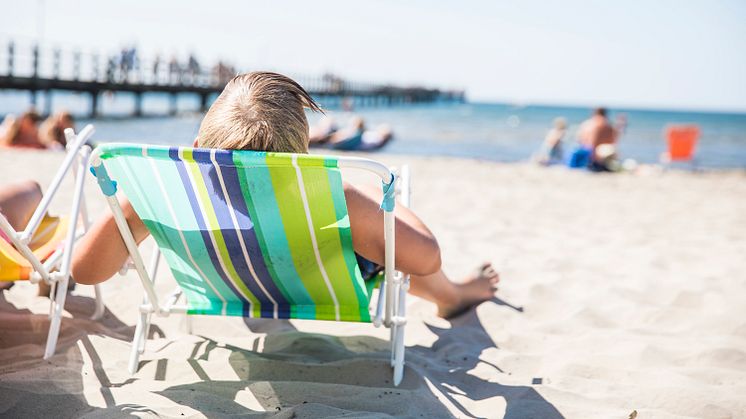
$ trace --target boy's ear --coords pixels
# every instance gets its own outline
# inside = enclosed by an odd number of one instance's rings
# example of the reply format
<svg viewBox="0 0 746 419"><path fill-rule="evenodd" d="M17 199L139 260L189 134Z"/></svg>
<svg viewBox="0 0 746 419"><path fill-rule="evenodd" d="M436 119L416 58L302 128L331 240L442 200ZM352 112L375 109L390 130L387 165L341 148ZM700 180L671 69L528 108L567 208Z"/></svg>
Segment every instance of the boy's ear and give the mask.
<svg viewBox="0 0 746 419"><path fill-rule="evenodd" d="M196 148L198 147L198 140L196 137L193 142L193 147Z"/></svg>

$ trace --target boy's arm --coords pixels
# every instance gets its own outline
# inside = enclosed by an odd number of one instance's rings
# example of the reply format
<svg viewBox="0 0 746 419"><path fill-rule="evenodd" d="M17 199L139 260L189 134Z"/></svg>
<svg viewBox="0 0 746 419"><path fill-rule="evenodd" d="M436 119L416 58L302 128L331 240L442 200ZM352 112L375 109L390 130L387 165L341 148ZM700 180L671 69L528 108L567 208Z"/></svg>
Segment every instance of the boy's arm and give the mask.
<svg viewBox="0 0 746 419"><path fill-rule="evenodd" d="M75 247L72 263L72 275L76 282L83 284L94 284L102 282L110 278L120 270L129 255L113 216L112 212L108 212L96 222ZM126 198L120 196L119 201L126 219L135 239L138 244L148 236L149 232Z"/></svg>

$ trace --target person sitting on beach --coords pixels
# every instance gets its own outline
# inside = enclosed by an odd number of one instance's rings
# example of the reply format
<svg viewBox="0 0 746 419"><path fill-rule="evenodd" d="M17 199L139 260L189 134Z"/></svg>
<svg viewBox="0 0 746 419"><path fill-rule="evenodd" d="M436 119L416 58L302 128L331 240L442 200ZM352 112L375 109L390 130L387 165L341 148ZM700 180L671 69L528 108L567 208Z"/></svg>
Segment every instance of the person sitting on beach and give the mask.
<svg viewBox="0 0 746 419"><path fill-rule="evenodd" d="M566 120L560 117L553 120L553 127L549 130L539 151L533 158L534 161L540 164L545 165L561 162L563 158L562 141L566 132Z"/></svg>
<svg viewBox="0 0 746 419"><path fill-rule="evenodd" d="M3 122L0 132L0 145L9 147L45 149L46 145L40 141L38 124L41 119L39 114L32 110L24 113L17 119L12 115L8 115Z"/></svg>
<svg viewBox="0 0 746 419"><path fill-rule="evenodd" d="M322 110L300 85L289 78L279 74L266 72L253 72L237 76L230 81L204 117L194 143L194 147L298 153L308 153L309 131L304 106L316 111ZM441 317L452 317L477 304L493 297L499 278L491 264L485 263L459 283L451 282L441 268L441 254L438 242L426 225L410 209L398 204L395 209L396 225L396 269L411 275L411 293L435 303ZM379 186L354 186L345 182L344 191L349 217L353 245L364 279L370 279L383 269L385 245L383 231L383 219L380 208L382 193ZM111 212L96 222L76 247L73 257L72 275L79 284L95 284L106 280L114 275L127 260L128 254ZM126 198L120 197L121 206L136 241L140 243L150 234Z"/></svg>
<svg viewBox="0 0 746 419"><path fill-rule="evenodd" d="M64 150L67 143L64 131L68 128L74 128L74 121L70 113L62 110L47 118L41 125L39 130L40 134L40 141L50 149Z"/></svg>
<svg viewBox="0 0 746 419"><path fill-rule="evenodd" d="M609 121L607 117L607 110L604 108L596 108L593 112L592 116L582 124L579 133L581 144L590 151L589 169L593 171L615 171L618 165L617 160L616 145L618 137L618 131Z"/></svg>

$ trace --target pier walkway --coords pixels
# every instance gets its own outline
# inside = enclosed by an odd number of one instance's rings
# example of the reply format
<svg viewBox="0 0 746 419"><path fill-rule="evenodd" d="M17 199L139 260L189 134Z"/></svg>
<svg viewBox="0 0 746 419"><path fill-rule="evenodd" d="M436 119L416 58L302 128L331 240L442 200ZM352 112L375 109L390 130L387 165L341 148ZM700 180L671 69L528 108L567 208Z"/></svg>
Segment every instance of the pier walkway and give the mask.
<svg viewBox="0 0 746 419"><path fill-rule="evenodd" d="M41 50L36 44L22 49L11 41L0 47L0 89L30 91L32 104L36 105L38 94L47 95L42 113L50 114L53 91L79 92L90 96L89 117L99 116L99 100L102 94L109 92L125 92L133 94L135 98L133 116L143 116L143 96L147 93L170 94L170 114L177 113L177 95L190 94L199 96L200 111L205 111L209 105L210 99L221 92L227 82L236 72L234 68L221 62L206 69L193 57L183 64L172 59L168 62L158 57L148 60L138 59L133 49L130 56L123 50L121 55L105 57L95 53L84 54L78 51L63 51L59 49ZM313 96L341 106L384 106L398 104L444 101L464 101L463 91L449 91L420 87L404 87L380 84L352 82L330 74L311 77L303 75L289 74Z"/></svg>

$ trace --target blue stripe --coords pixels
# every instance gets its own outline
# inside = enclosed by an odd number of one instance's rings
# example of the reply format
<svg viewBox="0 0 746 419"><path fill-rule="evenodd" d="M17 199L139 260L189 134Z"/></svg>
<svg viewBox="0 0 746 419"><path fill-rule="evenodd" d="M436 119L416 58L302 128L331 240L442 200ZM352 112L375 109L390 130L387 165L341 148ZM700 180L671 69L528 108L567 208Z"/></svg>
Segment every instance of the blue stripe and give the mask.
<svg viewBox="0 0 746 419"><path fill-rule="evenodd" d="M234 165L237 169L239 179L243 179L245 183L244 193L250 215L255 222L255 228L257 239L264 243L266 251L263 255L267 267L271 266L276 281L285 292L290 303L294 318L315 318L315 303L306 290L293 262L285 230L280 213L269 171L267 167L264 153L233 153Z"/></svg>
<svg viewBox="0 0 746 419"><path fill-rule="evenodd" d="M179 148L171 148L169 151L169 156L175 163L181 179L191 207L210 259L217 273L226 285L230 288L234 295L244 300L242 309L243 317L251 317L251 311L248 302L241 292L237 290L232 282L227 276L222 267L219 260L204 219L203 220L201 209L198 203L196 193L192 188L191 181L184 163L178 155Z"/></svg>
<svg viewBox="0 0 746 419"><path fill-rule="evenodd" d="M232 264L240 279L260 303L260 316L266 318L274 318L274 304L269 300L264 292L255 280L243 255L240 241L231 217L231 211L228 206L220 184L220 180L210 157L210 150L195 150L193 156L196 161L206 183L206 186L225 245L230 251ZM239 224L239 229L244 230L241 226L249 225L250 221L247 216L243 216L237 211L233 211ZM236 196L230 195L231 203L235 205ZM221 166L221 173L225 179L225 168ZM247 245L247 251L252 251L247 242L243 242ZM216 153L216 161L219 153L225 155L226 152ZM271 296L276 297L267 289ZM240 195L238 201L243 199ZM263 280L262 285L266 286Z"/></svg>
<svg viewBox="0 0 746 419"><path fill-rule="evenodd" d="M238 173L234 165L232 151L219 151L215 153L215 158L219 165L224 182L232 204L237 222L252 265L257 278L272 297L278 303L278 318L290 318L290 302L278 287L270 274L261 251L253 221L250 216L238 177ZM266 298L264 293L256 294L263 303ZM252 228L243 227L251 224ZM235 229L230 231L235 235ZM244 262L243 258L239 258Z"/></svg>

